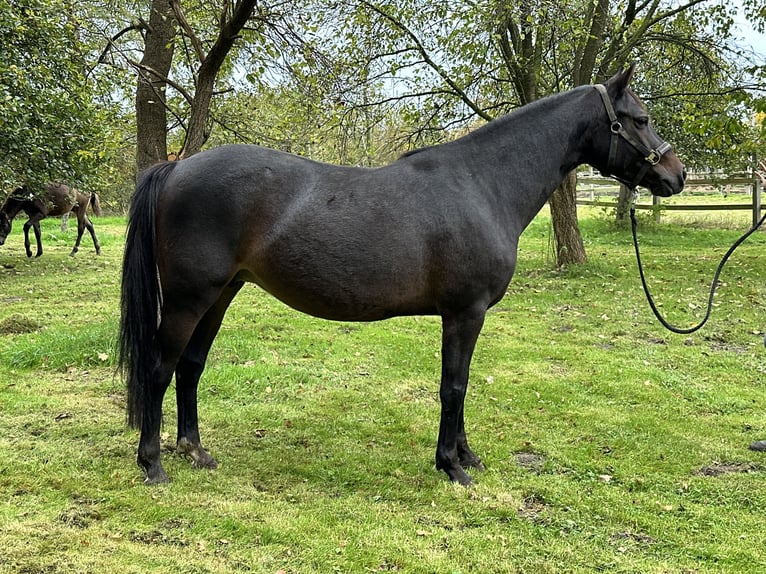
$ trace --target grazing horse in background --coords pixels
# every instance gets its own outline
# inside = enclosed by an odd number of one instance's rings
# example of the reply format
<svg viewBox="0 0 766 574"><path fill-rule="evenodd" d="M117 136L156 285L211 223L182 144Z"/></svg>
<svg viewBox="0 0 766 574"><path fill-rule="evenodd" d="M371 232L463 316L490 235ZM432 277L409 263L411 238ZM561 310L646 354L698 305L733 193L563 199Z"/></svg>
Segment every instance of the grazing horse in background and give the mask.
<svg viewBox="0 0 766 574"><path fill-rule="evenodd" d="M662 197L681 192L686 171L672 150L653 130L645 107L628 87L633 66L601 85L580 87L527 105L454 141L408 153L388 166L374 169L334 166L258 146L237 145L214 148L180 161L155 165L140 176L132 199L122 273L120 366L127 380L129 424L141 427L137 458L148 484L168 481L159 456L163 398L175 372L178 415L177 446L197 467L216 468L218 463L202 446L198 426L197 389L210 349L231 301L246 282L255 283L298 311L335 321L372 321L407 315L440 315L442 320L441 415L435 457L436 467L460 484L471 484L466 468L484 469L481 460L468 445L464 421L464 404L472 355L488 309L503 297L516 267L518 238L567 174L584 162L634 187L641 184Z"/></svg>
<svg viewBox="0 0 766 574"><path fill-rule="evenodd" d="M93 226L86 213L88 206L92 205L95 214L100 217L101 211L98 197L94 191L89 195L61 183L48 183L42 193L36 193L29 190L27 186L22 186L14 190L8 197L0 210L0 245L4 244L5 240L11 231L13 218L21 211L25 211L29 219L24 224L25 245L27 257L32 256L29 234L30 227L34 229L37 246L36 258L43 254L39 221L47 217L67 215L72 212L76 213L78 224L78 235L70 256L74 256L77 252L85 229L89 231L97 254L100 254L100 246Z"/></svg>

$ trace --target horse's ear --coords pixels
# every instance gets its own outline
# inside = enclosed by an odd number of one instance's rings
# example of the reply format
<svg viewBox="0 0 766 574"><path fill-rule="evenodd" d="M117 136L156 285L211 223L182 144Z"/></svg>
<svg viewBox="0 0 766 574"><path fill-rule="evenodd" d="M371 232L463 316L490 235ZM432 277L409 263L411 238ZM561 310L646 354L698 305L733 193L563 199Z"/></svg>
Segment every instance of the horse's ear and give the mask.
<svg viewBox="0 0 766 574"><path fill-rule="evenodd" d="M630 84L636 65L635 63L631 63L628 68L615 74L615 75L606 82L607 86L614 97L618 97L623 94L625 90Z"/></svg>

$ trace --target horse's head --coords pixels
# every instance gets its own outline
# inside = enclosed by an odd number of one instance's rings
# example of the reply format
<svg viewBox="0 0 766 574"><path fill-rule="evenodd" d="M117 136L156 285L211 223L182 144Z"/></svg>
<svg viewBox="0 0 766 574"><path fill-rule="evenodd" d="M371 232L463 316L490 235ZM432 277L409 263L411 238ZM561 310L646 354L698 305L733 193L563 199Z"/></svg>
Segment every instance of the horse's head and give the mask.
<svg viewBox="0 0 766 574"><path fill-rule="evenodd" d="M635 68L634 64L626 70L617 74L604 84L595 86L601 97L604 109L603 122L599 122L598 139L599 161L595 166L606 175L613 177L630 188L640 185L647 188L655 195L667 197L681 192L686 178L686 170L670 146L659 137L652 126L646 109L640 100L628 87Z"/></svg>

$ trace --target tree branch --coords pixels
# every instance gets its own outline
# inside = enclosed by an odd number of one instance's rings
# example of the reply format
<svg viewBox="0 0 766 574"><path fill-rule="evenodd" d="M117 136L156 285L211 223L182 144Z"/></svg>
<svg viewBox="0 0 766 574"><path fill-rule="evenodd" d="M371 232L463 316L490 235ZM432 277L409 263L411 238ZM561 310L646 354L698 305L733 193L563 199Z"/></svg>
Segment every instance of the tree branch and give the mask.
<svg viewBox="0 0 766 574"><path fill-rule="evenodd" d="M612 59L621 66L624 62L627 56L642 40L647 31L658 23L706 1L707 0L691 0L671 10L664 12L657 13L660 1L658 0L647 0L638 7L633 15L634 17L641 13L642 10L652 2L648 12L643 18L641 24L630 36L626 38L627 31L635 20L628 20L629 13L627 13L619 34L617 36L615 41L608 51L612 53ZM621 46L619 44L622 39L625 39Z"/></svg>
<svg viewBox="0 0 766 574"><path fill-rule="evenodd" d="M603 41L604 33L609 15L609 0L596 0L588 14L590 21L589 31L584 45L578 47L578 57L573 70L573 86L577 86L586 84L590 82L595 68L596 61L600 46Z"/></svg>
<svg viewBox="0 0 766 574"><path fill-rule="evenodd" d="M396 28L403 32L413 43L426 64L437 73L440 77L468 107L485 120L489 121L494 119L485 112L468 95L449 75L430 55L425 47L417 36L402 22L378 7L365 0L360 0L363 5L386 20Z"/></svg>
<svg viewBox="0 0 766 574"><path fill-rule="evenodd" d="M185 35L189 38L191 42L197 57L200 63L205 62L206 56L201 42L189 24L181 7L180 0L170 0L170 4L175 18Z"/></svg>
<svg viewBox="0 0 766 574"><path fill-rule="evenodd" d="M100 55L98 61L99 65L105 63L107 54L114 48L116 48L116 43L121 37L129 32L137 30L141 31L148 29L148 24L141 18L139 22L125 28L109 38L107 38L107 43L104 49Z"/></svg>
<svg viewBox="0 0 766 574"><path fill-rule="evenodd" d="M149 76L166 84L174 89L191 105L194 99L193 95L188 93L181 85L159 73L152 68L126 57L126 62L141 74L148 77Z"/></svg>

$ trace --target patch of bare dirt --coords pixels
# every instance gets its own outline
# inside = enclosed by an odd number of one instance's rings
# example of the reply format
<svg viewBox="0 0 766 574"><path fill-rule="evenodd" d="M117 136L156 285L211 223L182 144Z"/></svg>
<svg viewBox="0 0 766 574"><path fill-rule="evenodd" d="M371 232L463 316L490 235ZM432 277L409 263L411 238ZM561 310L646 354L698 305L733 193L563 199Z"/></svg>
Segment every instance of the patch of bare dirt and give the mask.
<svg viewBox="0 0 766 574"><path fill-rule="evenodd" d="M523 468L531 472L538 474L542 471L544 465L547 460L545 456L540 454L527 452L518 452L513 455L516 463Z"/></svg>
<svg viewBox="0 0 766 574"><path fill-rule="evenodd" d="M703 476L709 476L713 477L720 476L727 474L738 473L747 473L759 471L760 467L756 464L752 463L738 462L720 463L722 462L715 462L699 469L695 474Z"/></svg>
<svg viewBox="0 0 766 574"><path fill-rule="evenodd" d="M39 323L23 315L18 314L14 314L9 317L0 320L0 335L15 334L21 334L33 332L38 330L42 327Z"/></svg>
<svg viewBox="0 0 766 574"><path fill-rule="evenodd" d="M540 520L547 507L546 503L540 498L536 496L529 496L524 499L518 510L519 517L525 518L529 520L536 521Z"/></svg>

